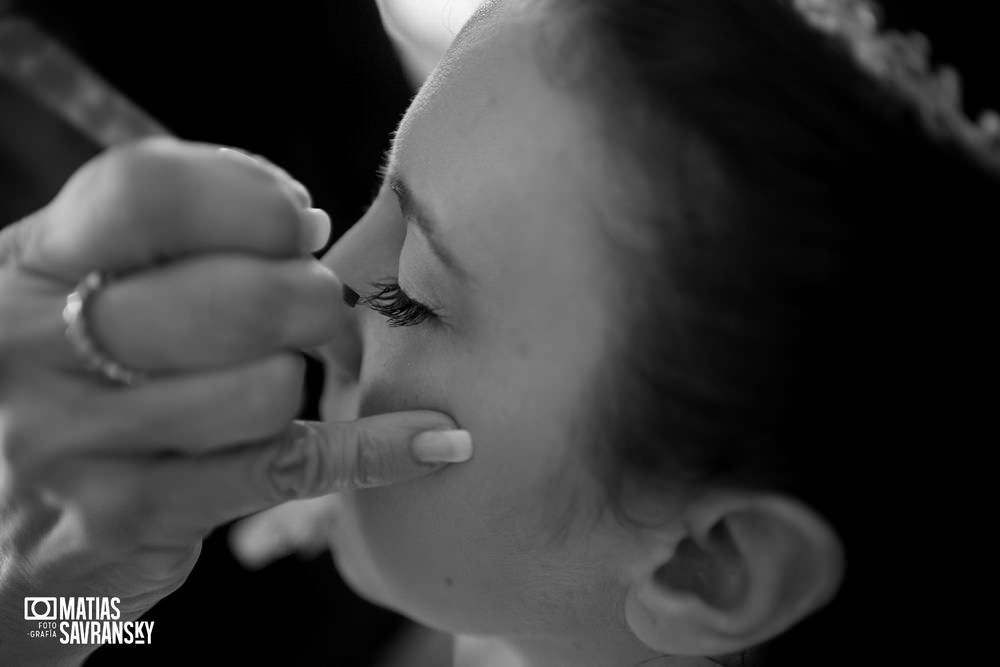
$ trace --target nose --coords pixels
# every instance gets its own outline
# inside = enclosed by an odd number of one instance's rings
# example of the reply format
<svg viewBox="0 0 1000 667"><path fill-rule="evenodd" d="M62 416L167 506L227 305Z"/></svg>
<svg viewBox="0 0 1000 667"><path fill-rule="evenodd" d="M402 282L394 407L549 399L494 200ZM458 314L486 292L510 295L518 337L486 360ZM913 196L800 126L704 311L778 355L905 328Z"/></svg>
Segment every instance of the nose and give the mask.
<svg viewBox="0 0 1000 667"><path fill-rule="evenodd" d="M342 235L325 256L323 261L354 293L365 294L370 284L397 274L399 255L403 245L406 230L394 195L387 185L383 185L377 197L364 216Z"/></svg>
<svg viewBox="0 0 1000 667"><path fill-rule="evenodd" d="M320 348L319 353L325 365L328 387L332 384L346 385L358 381L363 354L363 342L362 327L366 309L356 306L370 284L397 273L399 256L405 237L405 227L393 195L387 186L383 186L375 201L363 217L344 233L323 258L323 263L333 271L342 283L343 303L337 303L345 325L339 335Z"/></svg>

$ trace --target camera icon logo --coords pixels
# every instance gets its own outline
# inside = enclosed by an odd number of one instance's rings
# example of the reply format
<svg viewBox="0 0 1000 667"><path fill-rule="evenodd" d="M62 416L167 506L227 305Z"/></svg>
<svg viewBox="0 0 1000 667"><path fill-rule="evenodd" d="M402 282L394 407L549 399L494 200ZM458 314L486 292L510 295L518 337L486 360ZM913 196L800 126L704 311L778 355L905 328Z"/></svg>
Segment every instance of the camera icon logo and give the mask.
<svg viewBox="0 0 1000 667"><path fill-rule="evenodd" d="M57 601L55 597L24 597L24 619L28 621L44 621L57 620Z"/></svg>

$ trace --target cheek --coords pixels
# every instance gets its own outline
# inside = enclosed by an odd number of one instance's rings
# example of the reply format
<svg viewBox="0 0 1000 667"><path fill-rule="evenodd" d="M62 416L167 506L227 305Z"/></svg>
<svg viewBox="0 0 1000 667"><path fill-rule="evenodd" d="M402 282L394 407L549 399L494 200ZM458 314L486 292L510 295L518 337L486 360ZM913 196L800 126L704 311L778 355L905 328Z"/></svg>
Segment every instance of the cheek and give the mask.
<svg viewBox="0 0 1000 667"><path fill-rule="evenodd" d="M411 482L348 494L345 518L336 546L344 576L363 593L424 623L451 632L496 632L498 628L519 631L523 622L537 627L538 620L524 617L524 599L548 571L565 567L565 556L554 556L548 547L552 529L547 509L559 501L551 485L554 456L564 457L564 440L545 405L531 407L522 392L509 391L510 383L528 367L495 367L479 355L438 352L432 339L417 331L385 333L384 327L366 336L366 357L362 375L361 415L413 409L443 410L472 433L476 444L475 460Z"/></svg>

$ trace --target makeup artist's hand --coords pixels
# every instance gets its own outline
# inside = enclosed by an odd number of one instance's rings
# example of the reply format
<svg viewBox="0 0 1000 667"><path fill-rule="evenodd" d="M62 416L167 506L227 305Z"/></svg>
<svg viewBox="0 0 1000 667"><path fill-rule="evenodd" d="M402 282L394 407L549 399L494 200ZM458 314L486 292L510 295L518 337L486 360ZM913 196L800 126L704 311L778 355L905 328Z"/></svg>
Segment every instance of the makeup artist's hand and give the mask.
<svg viewBox="0 0 1000 667"><path fill-rule="evenodd" d="M26 638L35 625L23 620L23 596L119 596L123 620L134 619L182 584L197 559L202 540L216 525L291 499L317 497L346 487L384 484L425 474L456 458L443 432L455 427L447 416L431 412L397 413L345 423L309 424L293 422L301 403L302 363L295 351L354 333L337 278L306 253L323 245L329 232L326 215L309 209L308 193L279 170L235 152L159 139L111 151L82 167L49 206L0 233L0 664L76 664L94 647L62 647L56 639ZM94 269L119 276L95 297L87 319L96 339L117 361L153 375L148 382L123 387L85 369L66 339L61 313L68 291Z"/></svg>

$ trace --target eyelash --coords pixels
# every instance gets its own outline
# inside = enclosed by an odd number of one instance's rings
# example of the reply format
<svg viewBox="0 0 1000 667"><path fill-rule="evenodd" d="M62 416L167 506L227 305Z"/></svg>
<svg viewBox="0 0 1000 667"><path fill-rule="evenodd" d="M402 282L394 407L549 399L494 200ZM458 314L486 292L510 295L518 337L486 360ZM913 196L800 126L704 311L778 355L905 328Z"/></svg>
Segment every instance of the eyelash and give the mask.
<svg viewBox="0 0 1000 667"><path fill-rule="evenodd" d="M406 294L395 280L385 280L369 284L373 291L358 301L388 319L388 325L392 327L415 326L438 316L431 308L413 299Z"/></svg>

